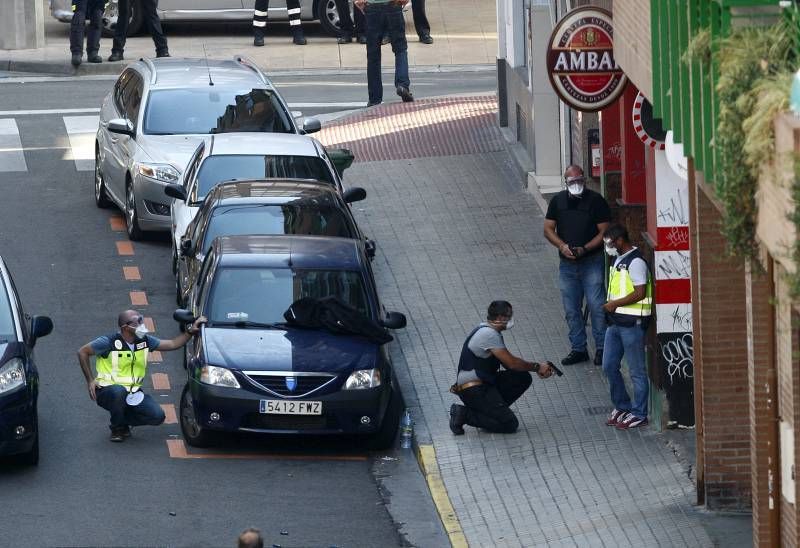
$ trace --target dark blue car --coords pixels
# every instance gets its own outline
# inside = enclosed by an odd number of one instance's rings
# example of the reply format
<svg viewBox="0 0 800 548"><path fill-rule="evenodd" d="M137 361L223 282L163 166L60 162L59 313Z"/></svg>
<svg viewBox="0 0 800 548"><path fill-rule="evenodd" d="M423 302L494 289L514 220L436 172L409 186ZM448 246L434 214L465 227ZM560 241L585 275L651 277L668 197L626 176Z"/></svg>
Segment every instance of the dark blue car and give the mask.
<svg viewBox="0 0 800 548"><path fill-rule="evenodd" d="M12 456L20 463L33 465L38 464L39 452L37 405L39 379L33 356L33 349L37 339L51 333L53 325L49 317L41 316L28 317L25 313L10 275L4 261L0 257L0 456Z"/></svg>
<svg viewBox="0 0 800 548"><path fill-rule="evenodd" d="M188 301L190 310L176 310L175 319L185 322L203 314L209 321L187 346L188 381L180 401L180 426L189 445L209 446L218 431L284 434L353 434L365 436L374 449L391 446L397 431L401 406L386 346L362 336L337 334L327 330L292 327L285 323L284 312L300 298L321 299L332 296L379 325L389 329L404 328L406 321L401 313L387 313L380 304L363 241L331 237L305 236L224 236L214 240L192 288Z"/></svg>

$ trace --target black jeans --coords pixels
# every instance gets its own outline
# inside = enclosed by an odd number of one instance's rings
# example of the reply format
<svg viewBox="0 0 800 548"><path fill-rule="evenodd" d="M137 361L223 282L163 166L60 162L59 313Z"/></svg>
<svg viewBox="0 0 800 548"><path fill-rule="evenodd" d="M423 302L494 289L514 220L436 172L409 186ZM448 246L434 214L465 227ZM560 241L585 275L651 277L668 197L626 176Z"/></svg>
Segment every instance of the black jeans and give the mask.
<svg viewBox="0 0 800 548"><path fill-rule="evenodd" d="M158 4L158 0L140 0L140 7L142 14L144 27L151 36L155 45L156 55L168 53L168 45L156 9ZM130 14L130 4L131 0L119 0L118 5L118 18L113 41L112 52L123 53L126 41Z"/></svg>
<svg viewBox="0 0 800 548"><path fill-rule="evenodd" d="M418 35L422 36L422 35L430 33L430 25L427 18L425 8L425 0L413 0L412 5L412 12L415 29Z"/></svg>
<svg viewBox="0 0 800 548"><path fill-rule="evenodd" d="M70 30L70 51L74 54L83 54L83 47L84 35L86 35L86 49L88 54L94 54L98 52L100 45L102 17L104 8L105 0L72 0L73 14ZM85 23L88 18L90 22L87 29Z"/></svg>
<svg viewBox="0 0 800 548"><path fill-rule="evenodd" d="M353 8L353 17L350 16L349 0L335 0L336 8L339 15L340 25L340 35L345 36L360 35L364 34L365 24L365 17L362 11L357 8Z"/></svg>
<svg viewBox="0 0 800 548"><path fill-rule="evenodd" d="M497 379L494 385L484 383L467 389L457 394L467 408L466 419L466 424L493 432L502 433L512 433L516 431L519 425L519 421L509 407L516 400L529 388L532 382L531 374L524 371L518 371L504 370L497 374Z"/></svg>
<svg viewBox="0 0 800 548"><path fill-rule="evenodd" d="M405 23L402 12L402 8L397 4L367 4L365 11L366 27L367 72L369 103L374 104L381 103L383 96L383 90L381 68L381 48L383 36L388 36L391 42L392 50L395 56L395 76L394 83L395 87L402 86L406 88L410 87L407 47L405 32Z"/></svg>

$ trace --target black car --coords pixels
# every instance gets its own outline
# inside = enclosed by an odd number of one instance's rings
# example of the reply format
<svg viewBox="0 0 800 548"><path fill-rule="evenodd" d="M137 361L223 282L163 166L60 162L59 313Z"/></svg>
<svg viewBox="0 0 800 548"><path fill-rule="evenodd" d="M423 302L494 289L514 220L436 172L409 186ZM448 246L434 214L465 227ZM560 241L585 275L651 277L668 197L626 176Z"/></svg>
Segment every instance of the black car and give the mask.
<svg viewBox="0 0 800 548"><path fill-rule="evenodd" d="M19 463L35 465L39 459L39 446L37 404L39 383L38 371L35 365L33 349L37 339L52 332L53 322L46 316L29 317L25 313L7 267L0 257L0 456L13 456Z"/></svg>
<svg viewBox="0 0 800 548"><path fill-rule="evenodd" d="M313 183L303 180L277 180L230 181L217 186L209 192L194 219L189 224L180 242L175 266L177 301L179 305L183 304L212 241L219 236L252 235L315 235L365 240L366 251L370 257L374 256L374 243L363 236L346 204L365 199L366 191L356 187L348 189L342 197L328 183Z"/></svg>
<svg viewBox="0 0 800 548"><path fill-rule="evenodd" d="M209 321L189 343L187 353L188 379L180 403L180 424L188 444L203 447L212 443L218 431L293 434L355 434L365 436L375 449L390 447L396 435L401 408L387 347L362 336L338 334L328 330L295 327L285 322L284 311L301 298L323 299L334 296L363 317L391 330L404 327L407 321L401 313L387 313L380 304L363 241L342 238L309 236L228 236L215 239L204 260L197 282L190 291L189 310L177 310L175 319L184 322L203 314Z"/></svg>

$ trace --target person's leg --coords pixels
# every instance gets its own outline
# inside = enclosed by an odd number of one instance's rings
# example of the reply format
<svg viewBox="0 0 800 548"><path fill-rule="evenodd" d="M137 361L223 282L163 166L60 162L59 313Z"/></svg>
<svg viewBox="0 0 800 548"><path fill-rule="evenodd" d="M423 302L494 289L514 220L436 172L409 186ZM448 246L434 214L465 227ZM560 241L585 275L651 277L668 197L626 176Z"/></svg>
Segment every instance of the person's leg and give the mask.
<svg viewBox="0 0 800 548"><path fill-rule="evenodd" d="M566 321L568 328L568 335L572 352L586 353L586 336L582 313L583 293L583 286L579 278L579 273L577 263L571 261L561 260L559 268L559 284Z"/></svg>
<svg viewBox="0 0 800 548"><path fill-rule="evenodd" d="M87 33L87 60L92 63L98 63L102 62L99 52L102 28L102 17L105 2L102 0L90 0L88 13L90 22Z"/></svg>
<svg viewBox="0 0 800 548"><path fill-rule="evenodd" d="M301 15L300 0L287 0L287 11L290 28L292 30L293 38L293 43L297 45L305 45L307 42L304 35L301 24Z"/></svg>
<svg viewBox="0 0 800 548"><path fill-rule="evenodd" d="M500 372L497 376L496 386L507 406L512 404L532 385L532 377L531 373L524 371L519 371L505 370Z"/></svg>
<svg viewBox="0 0 800 548"><path fill-rule="evenodd" d="M142 402L136 406L126 406L125 412L129 426L151 425L156 426L162 424L165 419L165 414L163 410L150 395L145 394Z"/></svg>
<svg viewBox="0 0 800 548"><path fill-rule="evenodd" d="M625 387L623 378L620 371L624 348L619 326L611 325L606 330L604 345L603 364L603 370L607 377L609 383L610 397L614 405L615 409L625 412L631 412L631 401L628 393Z"/></svg>
<svg viewBox="0 0 800 548"><path fill-rule="evenodd" d="M383 93L381 71L381 40L383 32L383 21L384 9L373 6L367 6L365 13L367 44L366 43L367 57L368 101L370 105L381 103Z"/></svg>
<svg viewBox="0 0 800 548"><path fill-rule="evenodd" d="M355 33L358 39L359 43L366 43L366 24L364 12L359 9L355 8L353 12L354 20L354 27Z"/></svg>
<svg viewBox="0 0 800 548"><path fill-rule="evenodd" d="M649 382L646 369L644 346L644 338L645 332L640 326L618 328L624 349L625 358L629 371L634 393L634 402L630 412L639 418L646 419L648 415Z"/></svg>
<svg viewBox="0 0 800 548"><path fill-rule="evenodd" d="M121 60L123 55L126 40L130 14L130 0L118 0L118 16L114 34L112 49L112 55L108 61Z"/></svg>
<svg viewBox="0 0 800 548"><path fill-rule="evenodd" d="M426 43L433 43L422 39L430 36L430 25L426 15L425 4L425 0L412 0L412 12L415 29L416 32L422 41Z"/></svg>
<svg viewBox="0 0 800 548"><path fill-rule="evenodd" d="M158 16L157 11L158 0L140 0L143 18L143 22L145 27L150 34L153 40L157 57L162 57L169 56L167 40L162 28L161 22Z"/></svg>
<svg viewBox="0 0 800 548"><path fill-rule="evenodd" d="M498 433L514 433L518 427L518 420L506 403L498 389L493 385L483 384L465 390L458 395L466 407L465 424Z"/></svg>
<svg viewBox="0 0 800 548"><path fill-rule="evenodd" d="M395 75L394 84L398 95L401 96L404 102L413 101L413 97L409 90L410 84L407 52L408 48L405 33L405 22L403 15L402 8L398 6L394 6L388 9L387 16L387 28L395 58Z"/></svg>
<svg viewBox="0 0 800 548"><path fill-rule="evenodd" d="M339 34L340 43L350 42L354 33L353 23L353 19L350 14L349 0L335 0L335 4L339 19L339 25L340 29ZM356 7L355 12L359 11Z"/></svg>
<svg viewBox="0 0 800 548"><path fill-rule="evenodd" d="M596 350L602 352L605 338L606 322L605 312L603 308L605 301L605 259L601 252L587 259L580 263L583 292L585 296L591 319L592 333Z"/></svg>
<svg viewBox="0 0 800 548"><path fill-rule="evenodd" d="M96 392L96 404L110 412L110 427L112 431L128 426L125 410L127 405L125 399L128 393L124 386L117 385L113 385L101 388L98 388Z"/></svg>
<svg viewBox="0 0 800 548"><path fill-rule="evenodd" d="M87 0L72 0L71 8L73 14L70 27L70 51L72 55L72 64L76 66L80 64L83 51L83 42L84 38Z"/></svg>

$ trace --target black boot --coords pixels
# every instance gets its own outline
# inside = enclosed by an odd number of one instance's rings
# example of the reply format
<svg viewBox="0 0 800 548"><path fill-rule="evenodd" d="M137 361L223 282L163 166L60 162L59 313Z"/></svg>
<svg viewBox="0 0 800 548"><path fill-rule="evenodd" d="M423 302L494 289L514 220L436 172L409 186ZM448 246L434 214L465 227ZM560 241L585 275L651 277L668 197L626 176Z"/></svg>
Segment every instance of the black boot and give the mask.
<svg viewBox="0 0 800 548"><path fill-rule="evenodd" d="M77 68L81 64L82 60L82 53L73 53L71 57L71 64L75 67Z"/></svg>
<svg viewBox="0 0 800 548"><path fill-rule="evenodd" d="M296 45L306 45L307 41L304 35L302 28L298 25L293 27L293 43Z"/></svg>
<svg viewBox="0 0 800 548"><path fill-rule="evenodd" d="M102 59L98 52L94 51L96 52L87 52L87 59L89 63L102 63Z"/></svg>
<svg viewBox="0 0 800 548"><path fill-rule="evenodd" d="M112 49L112 52L108 59L109 62L115 62L122 61L124 57L123 56L123 52L119 51L113 51Z"/></svg>
<svg viewBox="0 0 800 548"><path fill-rule="evenodd" d="M253 44L257 47L261 47L265 45L264 39L264 35L263 31L257 28L254 32L254 40Z"/></svg>
<svg viewBox="0 0 800 548"><path fill-rule="evenodd" d="M464 431L463 426L466 420L466 407L454 403L451 405L450 412L449 427L454 435L463 435Z"/></svg>

